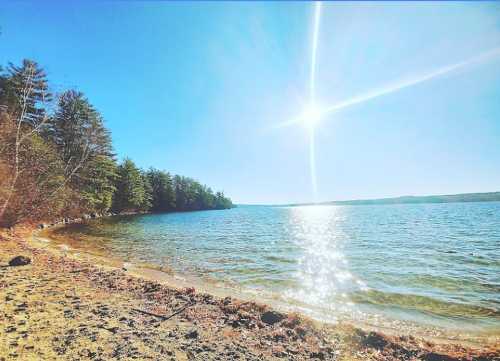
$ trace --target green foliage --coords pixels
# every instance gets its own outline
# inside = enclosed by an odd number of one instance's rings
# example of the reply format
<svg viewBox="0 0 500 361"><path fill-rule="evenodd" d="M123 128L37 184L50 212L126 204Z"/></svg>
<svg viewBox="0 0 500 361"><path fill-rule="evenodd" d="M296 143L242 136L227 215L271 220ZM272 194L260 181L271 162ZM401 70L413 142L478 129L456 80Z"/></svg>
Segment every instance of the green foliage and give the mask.
<svg viewBox="0 0 500 361"><path fill-rule="evenodd" d="M54 115L50 120L45 130L45 135L56 147L65 166L65 175L68 186L77 191L80 196L77 201L84 212L104 212L110 208L115 187L114 183L116 178L116 166L112 153L111 138L109 132L105 127L101 116L88 101L82 93L69 89L60 96L57 109Z"/></svg>
<svg viewBox="0 0 500 361"><path fill-rule="evenodd" d="M113 196L116 190L115 184L118 177L117 168L115 161L107 156L99 155L91 159L81 173L80 181L82 185L80 189L81 198L86 202L86 208L93 211L100 213L108 211L112 205Z"/></svg>
<svg viewBox="0 0 500 361"><path fill-rule="evenodd" d="M145 172L141 170L140 175L141 173L141 178L142 186L144 190L144 194L143 199L139 208L140 208L141 211L148 211L150 210L152 206L153 196L153 191L152 186Z"/></svg>
<svg viewBox="0 0 500 361"><path fill-rule="evenodd" d="M177 175L174 178L174 189L176 200L176 205L175 210L180 211L188 211L210 209L224 209L233 207L231 200L225 197L223 193L219 192L215 195L211 189L190 178Z"/></svg>
<svg viewBox="0 0 500 361"><path fill-rule="evenodd" d="M84 96L83 93L72 90L68 90L60 96L56 113L50 120L48 125L47 136L58 148L62 158L67 166L67 174L73 172L85 167L85 162L92 162L92 157L101 156L112 157L112 147L110 133L105 127L101 115L94 108Z"/></svg>
<svg viewBox="0 0 500 361"><path fill-rule="evenodd" d="M145 188L144 179L141 173L132 160L126 158L118 167L118 176L116 184L116 190L113 202L113 209L118 212L142 210L147 203L147 196Z"/></svg>
<svg viewBox="0 0 500 361"><path fill-rule="evenodd" d="M0 73L0 112L1 111L7 112L9 108L9 104L13 104L15 101L12 84L9 80L8 76L6 74ZM0 72L3 70L0 66Z"/></svg>
<svg viewBox="0 0 500 361"><path fill-rule="evenodd" d="M232 208L233 206L232 202L229 198L225 197L223 193L221 192L217 192L215 198L215 204L214 208L217 209L223 209Z"/></svg>
<svg viewBox="0 0 500 361"><path fill-rule="evenodd" d="M14 115L14 117L20 117L24 107L24 113L23 122L32 126L34 126L41 122L46 112L45 104L52 100L52 95L48 89L48 82L45 71L35 62L31 60L24 59L20 67L10 63L7 68L7 74L3 76L2 89L0 92L0 102L8 108L10 114Z"/></svg>
<svg viewBox="0 0 500 361"><path fill-rule="evenodd" d="M110 208L117 212L155 211L160 212L231 208L233 203L221 193L213 193L211 189L190 178L179 176L172 177L169 173L150 168L146 173L139 168L129 159L125 159L118 167L114 158L110 132L105 126L101 114L95 109L82 92L68 89L58 97L55 111L49 113L46 102L52 100L45 71L34 61L24 59L20 67L10 63L4 72L0 66L0 225L11 225L22 221L71 215L75 216L91 212L106 213Z"/></svg>
<svg viewBox="0 0 500 361"><path fill-rule="evenodd" d="M151 186L152 194L152 205L151 210L157 212L162 212L171 211L175 209L175 196L172 181L170 174L165 172L151 168L147 173L148 180Z"/></svg>
<svg viewBox="0 0 500 361"><path fill-rule="evenodd" d="M142 172L135 166L131 160L126 159L119 168L120 178L118 189L115 195L115 200L113 209L120 212L138 210L142 211L149 210L156 212L183 211L189 211L215 209L224 209L233 207L231 200L219 192L214 195L213 191L209 188L190 178L177 175L172 178L169 173L152 168L146 172Z"/></svg>

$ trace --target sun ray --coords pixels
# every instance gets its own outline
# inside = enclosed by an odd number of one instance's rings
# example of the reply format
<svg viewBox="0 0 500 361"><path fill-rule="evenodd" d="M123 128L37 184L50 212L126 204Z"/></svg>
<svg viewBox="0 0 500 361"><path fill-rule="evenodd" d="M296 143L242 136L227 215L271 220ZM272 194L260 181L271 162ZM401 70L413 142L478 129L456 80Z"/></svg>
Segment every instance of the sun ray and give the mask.
<svg viewBox="0 0 500 361"><path fill-rule="evenodd" d="M388 84L378 89L372 90L360 95L355 96L324 108L317 108L321 118L331 113L383 96L396 92L400 90L426 82L456 71L463 69L467 67L484 63L496 60L500 58L500 48L494 48L469 59L442 67L428 73L422 75L404 78L392 84ZM295 118L275 125L274 128L281 128L286 127L304 122L304 114Z"/></svg>
<svg viewBox="0 0 500 361"><path fill-rule="evenodd" d="M400 81L366 93L341 102L327 108L322 112L322 116L327 114L333 112L379 97L393 93L398 91L433 79L463 68L484 62L493 60L500 57L500 48L496 48L464 61L442 67L426 74L401 80Z"/></svg>
<svg viewBox="0 0 500 361"><path fill-rule="evenodd" d="M316 77L318 42L320 26L321 12L321 1L314 2L313 26L311 44L311 57L309 87L309 100L302 114L296 118L276 125L272 128L281 128L300 123L305 126L309 135L309 152L310 174L311 185L313 201L318 202L318 193L316 167L315 146L315 130L318 125L327 115L355 105L369 101L373 99L387 95L418 84L423 83L470 66L494 60L500 57L500 48L496 48L463 61L445 66L424 74L403 79L391 84L378 88L326 107L320 107L317 105L316 92Z"/></svg>
<svg viewBox="0 0 500 361"><path fill-rule="evenodd" d="M310 93L309 106L307 107L303 116L304 122L308 129L309 133L309 153L310 173L313 201L317 203L318 192L317 185L316 170L315 147L315 127L320 119L321 114L318 111L316 105L316 83L315 85L316 77L316 71L317 55L319 31L321 12L321 2L315 2L313 26L311 59L310 82Z"/></svg>
<svg viewBox="0 0 500 361"><path fill-rule="evenodd" d="M315 82L316 78L316 64L318 43L319 31L320 20L321 12L321 2L317 1L315 3L314 20L313 24L312 45L311 61L310 84L310 100L311 104L315 104L316 97L315 94L315 90L316 86Z"/></svg>

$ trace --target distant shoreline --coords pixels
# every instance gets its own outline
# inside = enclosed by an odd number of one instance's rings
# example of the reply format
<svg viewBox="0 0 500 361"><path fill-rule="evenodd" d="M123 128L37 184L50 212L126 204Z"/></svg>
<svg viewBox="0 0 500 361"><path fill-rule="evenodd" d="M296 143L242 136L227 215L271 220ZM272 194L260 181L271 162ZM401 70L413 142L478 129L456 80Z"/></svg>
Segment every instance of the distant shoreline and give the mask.
<svg viewBox="0 0 500 361"><path fill-rule="evenodd" d="M405 196L381 198L337 201L312 202L300 203L274 204L235 204L238 206L256 206L291 207L304 206L327 205L379 205L402 204L424 204L447 203L458 203L481 202L493 202L500 201L500 191L498 192L468 193L441 195L411 196Z"/></svg>

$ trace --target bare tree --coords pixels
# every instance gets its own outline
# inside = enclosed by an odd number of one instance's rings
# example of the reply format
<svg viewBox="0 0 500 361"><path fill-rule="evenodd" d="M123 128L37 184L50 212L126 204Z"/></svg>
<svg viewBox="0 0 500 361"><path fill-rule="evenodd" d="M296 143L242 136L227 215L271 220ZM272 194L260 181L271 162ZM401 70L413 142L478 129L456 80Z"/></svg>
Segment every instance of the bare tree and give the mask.
<svg viewBox="0 0 500 361"><path fill-rule="evenodd" d="M23 133L25 126L27 123L27 113L28 101L31 97L34 91L35 86L34 81L34 77L36 69L34 63L29 62L27 68L20 94L19 101L20 111L15 120L15 124L14 155L13 154L14 161L12 174L5 199L4 199L0 208L0 219L2 219L16 188L16 184L21 173L20 164L20 150L23 143L30 135L40 130L48 120L48 113L44 112L41 120L31 125L29 129ZM42 102L46 104L46 93L44 89L42 89Z"/></svg>

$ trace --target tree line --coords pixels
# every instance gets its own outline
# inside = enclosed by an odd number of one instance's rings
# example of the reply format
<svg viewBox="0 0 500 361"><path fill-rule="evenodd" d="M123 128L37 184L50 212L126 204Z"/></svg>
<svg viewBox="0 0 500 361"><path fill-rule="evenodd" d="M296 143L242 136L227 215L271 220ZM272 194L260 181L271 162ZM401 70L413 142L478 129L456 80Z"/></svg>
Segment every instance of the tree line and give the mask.
<svg viewBox="0 0 500 361"><path fill-rule="evenodd" d="M215 192L191 178L175 175L156 169L142 170L128 157L118 165L113 149L110 131L105 127L103 117L82 92L71 89L55 95L51 92L46 73L36 62L24 59L20 65L9 63L6 68L0 67L0 226L11 226L17 223L57 217L76 217L86 213L125 212L165 212L231 208L233 203L221 192Z"/></svg>

